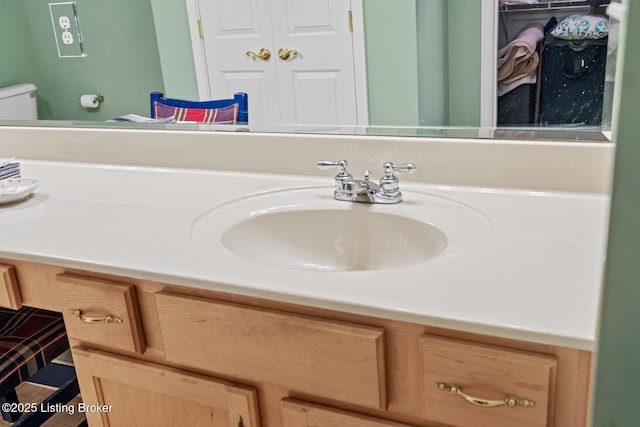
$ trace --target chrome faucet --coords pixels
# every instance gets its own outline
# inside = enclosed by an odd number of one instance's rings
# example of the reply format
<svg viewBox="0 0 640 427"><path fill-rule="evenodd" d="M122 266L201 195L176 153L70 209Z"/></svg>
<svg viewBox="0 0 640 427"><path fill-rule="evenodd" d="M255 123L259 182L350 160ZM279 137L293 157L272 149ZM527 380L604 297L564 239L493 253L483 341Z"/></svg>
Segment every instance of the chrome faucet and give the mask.
<svg viewBox="0 0 640 427"><path fill-rule="evenodd" d="M345 159L336 162L323 160L317 162L318 168L323 169L338 167L338 173L335 177L335 186L334 197L336 200L368 203L377 203L390 204L403 202L402 194L399 189L399 181L393 172L411 173L415 172L416 168L414 164L410 163L395 165L391 162L387 162L383 164L384 175L377 184L370 181L370 172L366 170L362 173L363 179L354 179L352 175L347 171L348 163Z"/></svg>

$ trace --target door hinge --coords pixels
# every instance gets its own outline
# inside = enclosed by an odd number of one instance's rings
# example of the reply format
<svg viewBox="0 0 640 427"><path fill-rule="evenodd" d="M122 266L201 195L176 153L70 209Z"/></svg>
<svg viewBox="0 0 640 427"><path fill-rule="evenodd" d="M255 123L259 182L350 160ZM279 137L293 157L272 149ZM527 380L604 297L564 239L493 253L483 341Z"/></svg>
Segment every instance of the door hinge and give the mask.
<svg viewBox="0 0 640 427"><path fill-rule="evenodd" d="M201 39L204 39L204 34L202 20L200 19L198 19L197 22L198 27L199 35Z"/></svg>
<svg viewBox="0 0 640 427"><path fill-rule="evenodd" d="M353 33L353 15L351 10L349 10L348 13L348 19L349 31Z"/></svg>

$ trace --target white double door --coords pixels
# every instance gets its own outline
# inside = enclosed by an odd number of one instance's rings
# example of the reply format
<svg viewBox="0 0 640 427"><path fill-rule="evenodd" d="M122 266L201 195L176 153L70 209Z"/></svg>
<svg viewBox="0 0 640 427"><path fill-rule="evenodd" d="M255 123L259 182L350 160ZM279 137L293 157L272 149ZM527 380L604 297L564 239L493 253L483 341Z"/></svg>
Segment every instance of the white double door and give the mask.
<svg viewBox="0 0 640 427"><path fill-rule="evenodd" d="M204 59L206 82L210 99L230 97L234 92L247 92L249 101L249 124L322 125L335 125L350 126L366 123L366 85L364 78L364 60L363 45L354 52L353 16L350 0L198 0L199 16L201 28L200 34ZM278 56L281 49L293 51L286 60ZM257 56L262 48L270 53L269 58Z"/></svg>

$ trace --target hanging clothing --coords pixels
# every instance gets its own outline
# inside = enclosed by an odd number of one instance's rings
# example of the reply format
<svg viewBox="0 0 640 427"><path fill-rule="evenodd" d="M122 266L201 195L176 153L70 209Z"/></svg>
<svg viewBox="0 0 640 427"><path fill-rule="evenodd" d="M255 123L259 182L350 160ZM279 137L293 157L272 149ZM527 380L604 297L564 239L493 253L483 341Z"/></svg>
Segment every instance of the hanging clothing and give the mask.
<svg viewBox="0 0 640 427"><path fill-rule="evenodd" d="M497 61L498 73L498 82L510 83L521 78L529 75L535 73L539 62L539 57L536 51L537 43L544 38L544 30L543 25L537 23L526 26L514 40L498 50L498 57Z"/></svg>

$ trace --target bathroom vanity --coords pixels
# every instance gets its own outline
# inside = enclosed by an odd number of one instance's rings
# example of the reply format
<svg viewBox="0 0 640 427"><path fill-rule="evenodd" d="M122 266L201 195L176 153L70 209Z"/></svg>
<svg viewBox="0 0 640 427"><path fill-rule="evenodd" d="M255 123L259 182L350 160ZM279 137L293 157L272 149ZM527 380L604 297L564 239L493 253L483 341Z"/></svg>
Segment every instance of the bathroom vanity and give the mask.
<svg viewBox="0 0 640 427"><path fill-rule="evenodd" d="M313 137L229 135L235 148L224 148L211 137L200 148L199 161L170 157L181 150L178 144L154 161L135 153L119 162L109 160L126 135L102 152L63 162L58 151L27 144L0 144L3 156L10 148L22 161L23 175L40 178L40 188L26 201L0 208L0 305L18 309L22 304L63 312L84 402L95 406L87 415L90 425L205 425L243 427L356 426L586 426L607 218L610 146L594 144L501 144L472 141L420 141L386 138L356 138L340 147ZM312 212L350 214L363 208L333 198L333 173L315 171L315 160L350 159L353 173L368 167L376 178L384 161L416 163L416 176L399 178L405 201L394 205L372 205L357 218L384 215L394 217L384 224L394 228L398 217L428 224L444 234L444 245L426 256L420 244L409 254L392 245L383 247L384 262L344 263L334 257L299 264L300 249L276 258L263 252L286 253L276 240L260 249L263 224L229 243L229 230L258 216L293 212L292 227ZM273 163L229 156L230 151L258 153L268 137L289 149L296 163L275 159ZM473 166L455 153L479 151L479 143L488 154L475 156ZM361 241L364 231L346 226L342 238ZM398 247L419 232L409 227ZM244 241L259 249L249 254L240 249ZM320 235L310 228L300 245ZM572 174L565 173L570 151ZM343 252L364 250L345 245ZM424 255L406 263L416 251ZM97 131L94 140L106 138Z"/></svg>
<svg viewBox="0 0 640 427"><path fill-rule="evenodd" d="M15 300L64 313L84 403L109 407L108 413L86 413L91 425L134 425L297 426L338 425L379 426L468 426L473 422L496 426L586 426L592 356L590 351L503 338L257 298L21 261L4 259L2 263L4 287L19 285L20 294L10 292ZM445 389L453 384L478 401L477 407ZM122 319L120 323L85 323L70 310L78 310L86 322L109 316ZM501 403L512 395L517 406L482 407Z"/></svg>

